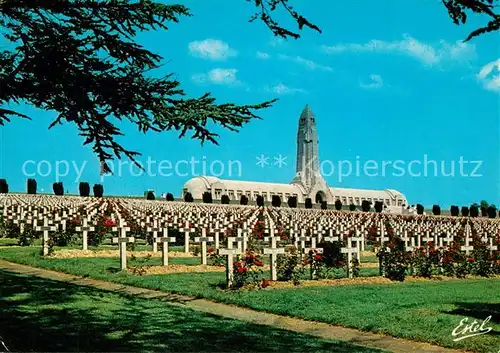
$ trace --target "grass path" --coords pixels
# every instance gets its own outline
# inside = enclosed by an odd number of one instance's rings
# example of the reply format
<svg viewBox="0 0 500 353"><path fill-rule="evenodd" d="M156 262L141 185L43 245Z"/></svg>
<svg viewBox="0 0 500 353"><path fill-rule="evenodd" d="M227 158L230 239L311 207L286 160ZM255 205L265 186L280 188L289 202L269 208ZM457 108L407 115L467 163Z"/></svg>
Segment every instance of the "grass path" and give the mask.
<svg viewBox="0 0 500 353"><path fill-rule="evenodd" d="M87 278L78 277L58 272L22 265L0 260L0 269L3 269L1 285L5 286L9 284L9 277L14 274L25 276L35 276L46 280L63 282L67 285L90 287L96 289L108 291L134 298L129 300L151 299L141 304L152 303L158 303L159 300L169 302L168 306L157 305L156 310L160 307L165 309L171 306L184 310L192 309L196 312L216 315L223 318L215 319L211 316L199 320L211 321L210 326L214 330L228 327L223 323L232 318L231 325L237 326L237 322L243 321L249 323L237 331L246 334L250 331L254 332L258 324L273 328L287 330L273 335L266 331L267 337L255 337L255 344L247 348L254 351L271 351L270 346L276 351L291 350L285 343L290 342L293 338L286 338L293 333L310 335L333 342L327 350L333 352L374 352L381 349L393 352L432 352L457 353L461 351L439 347L424 343L400 339L317 322L313 322L299 319L251 310L183 295L179 295L158 291ZM43 302L53 300L51 310L65 310L65 316L69 309L59 308L63 304L59 295L69 296L67 290L58 289L58 296L50 296L50 291L56 289L62 285L45 285L38 289L43 292L34 297ZM160 319L164 316L159 312L154 312L153 308L145 308L150 315L144 321L150 325L147 330L160 330L169 327L175 330L175 326L168 325ZM191 351L195 348L199 349L203 347L203 339L198 343L195 339L199 334L195 327L190 331L185 333L185 346L183 350ZM297 350L297 344L293 343L294 351L318 351L327 348L320 341L313 343L301 336L297 339L304 344ZM126 322L132 308L127 307L127 303L120 304L112 301L115 308L116 320ZM146 351L156 347L156 350L182 350L178 347L172 348L171 338L165 339L162 346L153 346L143 347L151 344L151 339L142 342L141 351ZM110 336L123 346L125 340L140 334L135 326L134 330L129 329ZM241 346L240 338L233 337L234 346L225 348L231 351L246 351ZM6 301L10 301L8 296L3 295L2 305L4 313L8 314ZM186 318L187 312L179 314L178 321L194 323ZM19 279L11 279L11 287L20 288ZM26 293L20 292L17 300L22 301L26 299ZM227 343L224 335L228 335L230 330L225 330L219 339ZM211 345L207 350L222 351L221 347ZM135 320L139 319L141 313L134 310ZM12 329L12 322L7 320L4 324ZM49 321L52 315L40 313ZM26 321L30 321L34 316L26 314ZM94 291L86 291L97 297L98 293ZM86 305L99 305L95 300ZM79 344L87 341L79 338ZM172 320L173 313L166 316ZM194 341L192 346L188 345L188 341ZM189 316L197 316L189 311ZM76 323L67 320L72 326ZM371 348L357 347L352 344ZM84 293L78 290L73 290L77 293ZM269 346L264 346L266 341ZM117 350L114 345L112 350ZM139 348L136 344L134 349ZM218 335L213 331L214 336ZM7 294L4 288L3 292Z"/></svg>

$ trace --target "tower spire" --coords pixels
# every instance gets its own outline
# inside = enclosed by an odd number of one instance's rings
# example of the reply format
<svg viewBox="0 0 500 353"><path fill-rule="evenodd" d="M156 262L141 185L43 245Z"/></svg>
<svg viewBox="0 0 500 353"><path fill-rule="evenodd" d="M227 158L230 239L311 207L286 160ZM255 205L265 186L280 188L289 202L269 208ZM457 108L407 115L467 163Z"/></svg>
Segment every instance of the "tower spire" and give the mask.
<svg viewBox="0 0 500 353"><path fill-rule="evenodd" d="M296 173L292 183L301 185L305 189L308 194L314 190L319 188L322 189L326 188L326 184L320 173L319 164L318 138L315 119L314 115L309 105L306 104L300 115L299 120L297 136L297 150Z"/></svg>

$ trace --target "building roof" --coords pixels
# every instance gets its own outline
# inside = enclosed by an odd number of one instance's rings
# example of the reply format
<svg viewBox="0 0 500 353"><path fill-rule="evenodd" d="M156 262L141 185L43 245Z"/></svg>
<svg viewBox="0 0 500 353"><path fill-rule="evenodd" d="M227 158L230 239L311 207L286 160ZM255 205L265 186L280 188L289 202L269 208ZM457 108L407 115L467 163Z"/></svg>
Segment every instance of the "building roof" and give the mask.
<svg viewBox="0 0 500 353"><path fill-rule="evenodd" d="M235 191L240 190L265 191L269 192L270 191L280 193L294 193L301 194L302 192L298 186L290 184L259 182L249 181L229 180L221 179L214 177L208 177L203 176L199 177L196 177L189 180L184 184L184 188L203 187L209 189L214 184L223 183L224 188Z"/></svg>
<svg viewBox="0 0 500 353"><path fill-rule="evenodd" d="M405 196L401 193L399 191L390 189L384 190L357 189L345 188L341 188L329 187L330 190L334 196L358 197L371 198L385 198L389 197L392 199L398 196L406 200Z"/></svg>

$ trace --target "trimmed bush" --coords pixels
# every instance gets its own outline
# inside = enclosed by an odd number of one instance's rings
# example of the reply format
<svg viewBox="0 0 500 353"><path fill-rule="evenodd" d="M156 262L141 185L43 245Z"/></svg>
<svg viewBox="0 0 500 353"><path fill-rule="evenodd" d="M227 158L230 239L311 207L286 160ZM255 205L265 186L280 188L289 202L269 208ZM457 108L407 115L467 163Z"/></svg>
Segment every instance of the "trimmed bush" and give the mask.
<svg viewBox="0 0 500 353"><path fill-rule="evenodd" d="M166 196L166 201L175 201L174 197L172 193L167 193Z"/></svg>
<svg viewBox="0 0 500 353"><path fill-rule="evenodd" d="M272 199L271 202L273 207L280 207L281 205L281 198L277 195L272 195Z"/></svg>
<svg viewBox="0 0 500 353"><path fill-rule="evenodd" d="M417 204L416 206L417 214L422 215L424 212L424 206L420 204Z"/></svg>
<svg viewBox="0 0 500 353"><path fill-rule="evenodd" d="M479 210L477 206L477 205L474 204L470 206L469 213L470 217L478 217L479 215Z"/></svg>
<svg viewBox="0 0 500 353"><path fill-rule="evenodd" d="M481 217L487 217L488 215L488 207L482 206L480 207Z"/></svg>
<svg viewBox="0 0 500 353"><path fill-rule="evenodd" d="M454 205L453 204L450 208L450 212L451 216L455 216L453 217L459 216L460 211L458 206Z"/></svg>
<svg viewBox="0 0 500 353"><path fill-rule="evenodd" d="M369 201L367 200L363 200L362 203L361 207L363 212L369 212L371 208L371 205Z"/></svg>
<svg viewBox="0 0 500 353"><path fill-rule="evenodd" d="M241 195L240 201L240 205L248 205L248 197L244 195Z"/></svg>
<svg viewBox="0 0 500 353"><path fill-rule="evenodd" d="M487 216L490 218L495 218L496 216L496 208L493 206L489 206L487 209Z"/></svg>
<svg viewBox="0 0 500 353"><path fill-rule="evenodd" d="M324 210L328 209L328 206L327 201L322 201L321 204L321 209Z"/></svg>
<svg viewBox="0 0 500 353"><path fill-rule="evenodd" d="M229 196L224 194L224 195L221 196L221 204L229 204L230 202Z"/></svg>
<svg viewBox="0 0 500 353"><path fill-rule="evenodd" d="M377 213L381 213L384 207L383 203L380 201L376 201L374 206L375 210Z"/></svg>
<svg viewBox="0 0 500 353"><path fill-rule="evenodd" d="M28 179L27 182L27 193L30 194L36 194L37 190L37 183L35 179Z"/></svg>
<svg viewBox="0 0 500 353"><path fill-rule="evenodd" d="M356 205L352 203L349 205L349 210L351 211L355 211L356 209Z"/></svg>
<svg viewBox="0 0 500 353"><path fill-rule="evenodd" d="M61 196L65 195L64 194L64 190L63 183L61 182L57 182L53 183L53 189L54 195Z"/></svg>
<svg viewBox="0 0 500 353"><path fill-rule="evenodd" d="M93 191L94 197L103 197L103 194L104 190L102 185L100 184L94 184L93 187Z"/></svg>
<svg viewBox="0 0 500 353"><path fill-rule="evenodd" d="M462 216L466 217L469 216L469 208L466 206L462 206L461 211Z"/></svg>
<svg viewBox="0 0 500 353"><path fill-rule="evenodd" d="M433 205L432 211L433 215L439 215L441 214L441 210L439 205Z"/></svg>
<svg viewBox="0 0 500 353"><path fill-rule="evenodd" d="M296 196L292 196L288 198L287 202L289 207L292 208L296 208L297 206L297 198Z"/></svg>
<svg viewBox="0 0 500 353"><path fill-rule="evenodd" d="M184 195L184 201L186 202L190 202L191 204L194 200L194 199L191 193L190 192L186 192Z"/></svg>
<svg viewBox="0 0 500 353"><path fill-rule="evenodd" d="M334 204L335 209L338 211L342 209L342 202L340 200L336 200Z"/></svg>
<svg viewBox="0 0 500 353"><path fill-rule="evenodd" d="M202 199L203 203L213 203L213 200L211 192L207 192L209 191L202 193Z"/></svg>
<svg viewBox="0 0 500 353"><path fill-rule="evenodd" d="M262 195L257 195L256 200L256 202L257 206L262 207L264 206L265 202L264 197Z"/></svg>
<svg viewBox="0 0 500 353"><path fill-rule="evenodd" d="M90 187L88 183L86 182L80 182L79 185L79 193L81 197L88 197L90 194Z"/></svg>
<svg viewBox="0 0 500 353"><path fill-rule="evenodd" d="M5 193L5 194L9 192L9 187L7 182L6 179L0 179L0 193Z"/></svg>
<svg viewBox="0 0 500 353"><path fill-rule="evenodd" d="M310 198L306 198L305 203L305 208L308 209L312 209L313 205L312 204L312 199Z"/></svg>
<svg viewBox="0 0 500 353"><path fill-rule="evenodd" d="M146 195L146 199L149 200L155 200L155 196L153 191L148 191Z"/></svg>

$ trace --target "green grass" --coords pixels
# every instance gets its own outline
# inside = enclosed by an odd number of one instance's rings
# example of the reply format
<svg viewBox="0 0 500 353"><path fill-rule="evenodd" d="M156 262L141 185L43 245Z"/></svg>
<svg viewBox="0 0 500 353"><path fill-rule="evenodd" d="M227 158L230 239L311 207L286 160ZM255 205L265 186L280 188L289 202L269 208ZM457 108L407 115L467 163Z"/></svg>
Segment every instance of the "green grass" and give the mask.
<svg viewBox="0 0 500 353"><path fill-rule="evenodd" d="M13 246L18 245L18 241L17 239L7 238L0 238L0 246Z"/></svg>
<svg viewBox="0 0 500 353"><path fill-rule="evenodd" d="M162 290L208 298L213 300L270 312L392 335L398 337L424 341L446 346L482 352L497 352L500 347L500 279L472 279L464 280L404 282L385 285L365 285L306 287L252 291L224 292L216 288L224 279L224 273L182 273L165 275L135 276L117 271L119 263L117 258L42 259L39 254L40 248L2 248L0 252L0 257L13 261L78 275L142 287ZM493 315L489 325L494 328L489 334L470 338L453 343L451 333L463 318L483 320L489 315ZM379 269L367 269L375 272Z"/></svg>
<svg viewBox="0 0 500 353"><path fill-rule="evenodd" d="M35 277L20 275L0 270L0 290L2 294L0 301L0 332L8 348L12 351L37 351L168 352L234 352L280 352L284 351L295 352L313 351L330 352L359 352L368 353L381 351L338 341L320 339L307 335L215 316L176 306L157 300L147 300Z"/></svg>

